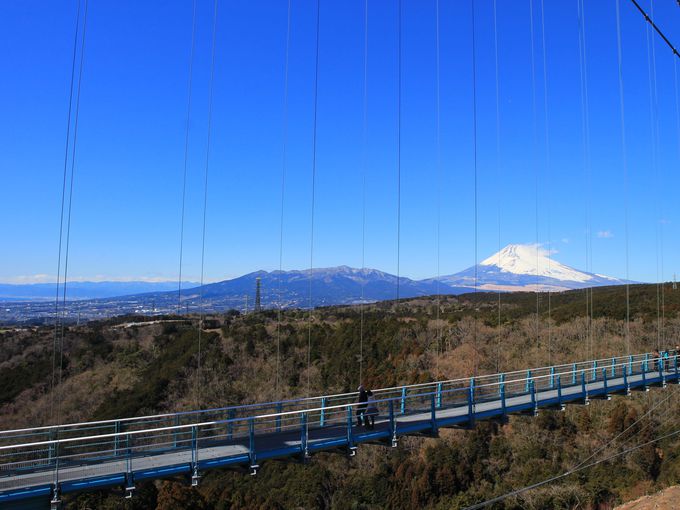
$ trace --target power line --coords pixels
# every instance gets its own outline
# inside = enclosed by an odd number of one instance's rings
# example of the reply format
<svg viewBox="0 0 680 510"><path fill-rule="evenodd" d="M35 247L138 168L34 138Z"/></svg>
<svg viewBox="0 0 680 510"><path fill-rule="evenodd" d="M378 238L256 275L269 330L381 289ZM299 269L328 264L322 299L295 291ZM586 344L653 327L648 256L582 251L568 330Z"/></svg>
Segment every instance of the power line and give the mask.
<svg viewBox="0 0 680 510"><path fill-rule="evenodd" d="M638 10L644 17L645 19L661 37L666 44L672 50L673 54L680 58L680 54L678 51L655 23L652 17L649 16L636 0L630 0ZM653 1L652 4L653 7Z"/></svg>

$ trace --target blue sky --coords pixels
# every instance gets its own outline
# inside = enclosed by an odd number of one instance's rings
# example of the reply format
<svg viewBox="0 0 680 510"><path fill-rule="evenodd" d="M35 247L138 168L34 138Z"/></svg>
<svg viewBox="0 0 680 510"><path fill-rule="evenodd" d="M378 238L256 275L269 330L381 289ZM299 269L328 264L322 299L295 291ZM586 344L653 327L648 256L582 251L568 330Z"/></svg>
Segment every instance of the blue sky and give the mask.
<svg viewBox="0 0 680 510"><path fill-rule="evenodd" d="M537 242L554 249L557 260L575 267L625 277L624 185L621 153L614 0L585 2L592 181L587 183L583 152L577 0L545 2L547 130L540 0L533 0L536 116L532 112L530 1L498 1L500 112L500 154L496 150L496 103L492 0L475 0L477 53L478 151L478 261L490 256L500 244ZM90 2L76 157L69 276L80 279L172 279L177 277L188 70L191 30L191 1ZM321 1L314 266L362 265L362 195L366 194L365 265L394 273L397 269L397 1L369 0L367 145L362 136L364 0ZM206 238L205 280L217 280L255 270L278 269L284 127L283 104L287 1L221 0L219 5ZM440 0L441 66L441 174L436 161L435 0L403 0L401 222L401 274L417 278L437 275L437 216L440 211L440 274L453 273L474 264L475 254L471 20L469 1ZM76 2L3 2L0 8L2 122L0 126L3 232L0 253L0 282L53 280L56 273L63 158ZM654 35L657 101L650 103L646 24L628 1L621 0L628 173L630 279L645 281L671 279L678 266L680 213L675 200L680 168L673 55ZM304 268L309 266L314 56L316 1L293 0L283 241L283 268ZM199 279L205 165L212 1L199 0L190 133L183 275L188 279ZM673 0L655 2L656 19L674 43L680 44L680 10ZM586 262L587 196L591 195L592 265ZM651 113L656 104L659 137L654 165Z"/></svg>

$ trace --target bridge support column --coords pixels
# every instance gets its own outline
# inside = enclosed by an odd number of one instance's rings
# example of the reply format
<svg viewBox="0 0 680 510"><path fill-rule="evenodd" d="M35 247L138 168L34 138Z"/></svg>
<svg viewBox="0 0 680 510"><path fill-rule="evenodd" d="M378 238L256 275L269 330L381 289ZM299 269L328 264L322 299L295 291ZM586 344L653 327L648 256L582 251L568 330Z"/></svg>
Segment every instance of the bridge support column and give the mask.
<svg viewBox="0 0 680 510"><path fill-rule="evenodd" d="M554 367L552 367L550 368L550 372L549 385L550 389L553 389L554 388L555 378L555 371Z"/></svg>
<svg viewBox="0 0 680 510"><path fill-rule="evenodd" d="M500 394L501 406L503 420L507 418L506 400L505 389L505 383L501 383L500 386Z"/></svg>
<svg viewBox="0 0 680 510"><path fill-rule="evenodd" d="M572 366L572 383L571 381L572 386L575 386L577 381L576 374L576 363L573 363Z"/></svg>
<svg viewBox="0 0 680 510"><path fill-rule="evenodd" d="M468 427L472 428L475 424L474 395L474 388L473 381L471 378L471 385L468 392Z"/></svg>
<svg viewBox="0 0 680 510"><path fill-rule="evenodd" d="M348 455L353 457L356 453L356 446L354 445L353 430L353 416L352 414L353 410L352 406L347 406L346 427L347 435Z"/></svg>
<svg viewBox="0 0 680 510"><path fill-rule="evenodd" d="M531 370L527 370L526 378L525 383L525 393L529 393L530 389L530 381L532 377L532 373Z"/></svg>
<svg viewBox="0 0 680 510"><path fill-rule="evenodd" d="M623 370L623 377L624 383L626 390L626 395L629 396L631 395L630 385L628 379L628 367L624 364L622 368Z"/></svg>
<svg viewBox="0 0 680 510"><path fill-rule="evenodd" d="M536 416L538 415L538 404L536 396L536 393L535 382L533 378L530 381L531 402L532 404L533 415Z"/></svg>
<svg viewBox="0 0 680 510"><path fill-rule="evenodd" d="M308 441L309 437L308 430L308 416L306 412L301 414L301 452L303 460L304 460L310 457L308 447Z"/></svg>
<svg viewBox="0 0 680 510"><path fill-rule="evenodd" d="M436 407L441 409L442 405L442 384L441 382L437 384L437 394L436 392L437 397L436 402Z"/></svg>
<svg viewBox="0 0 680 510"><path fill-rule="evenodd" d="M325 413L326 401L326 397L322 397L321 402L321 407L319 423L320 427L323 427L325 423Z"/></svg>
<svg viewBox="0 0 680 510"><path fill-rule="evenodd" d="M406 406L406 402L407 388L403 386L401 394L400 410L400 414L405 414Z"/></svg>
<svg viewBox="0 0 680 510"><path fill-rule="evenodd" d="M281 432L281 417L280 413L284 412L283 411L283 407L282 403L279 402L276 407L276 411L278 415L276 418L276 433Z"/></svg>
<svg viewBox="0 0 680 510"><path fill-rule="evenodd" d="M616 361L615 357L612 357L611 362L611 377L614 378L616 377Z"/></svg>

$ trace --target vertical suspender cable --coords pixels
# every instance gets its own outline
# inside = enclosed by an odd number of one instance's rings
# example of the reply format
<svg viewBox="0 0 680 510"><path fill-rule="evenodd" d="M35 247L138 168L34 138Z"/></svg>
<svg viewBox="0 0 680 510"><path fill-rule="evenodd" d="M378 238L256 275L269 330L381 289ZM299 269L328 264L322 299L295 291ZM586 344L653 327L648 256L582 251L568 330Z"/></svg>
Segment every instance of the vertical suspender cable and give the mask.
<svg viewBox="0 0 680 510"><path fill-rule="evenodd" d="M588 86L587 61L586 29L585 24L585 8L583 0L577 0L579 48L579 63L581 91L582 134L583 158L586 186L586 201L585 212L586 232L585 241L586 249L585 266L587 271L592 273L592 228L591 224L592 184L592 174L590 140L589 103ZM592 326L593 312L593 302L592 287L585 289L587 330L587 343L588 359L593 359L592 347L593 343L593 330Z"/></svg>
<svg viewBox="0 0 680 510"><path fill-rule="evenodd" d="M320 14L320 0L317 0L316 27L316 38L315 59L313 103L313 148L311 184L312 184L311 197L310 253L309 286L308 346L307 353L307 394L311 397L311 346L313 311L312 290L313 280L314 229L316 173L317 157L317 125L318 103L319 50Z"/></svg>
<svg viewBox="0 0 680 510"><path fill-rule="evenodd" d="M62 309L61 336L59 344L59 363L58 388L61 388L63 373L64 341L64 324L66 313L67 283L72 210L76 154L79 119L80 102L85 49L88 12L88 0L85 0L83 22L83 28L81 38L81 46L76 95L73 135L73 143L71 149L71 161L69 191L66 226L66 235L63 284ZM61 412L63 396L63 392L59 389L57 401L57 423L61 423Z"/></svg>
<svg viewBox="0 0 680 510"><path fill-rule="evenodd" d="M196 16L197 1L193 0L192 21L192 27L187 87L187 104L185 126L184 155L182 186L180 229L179 258L177 315L181 314L182 269L183 263L183 249L184 233L187 175L189 152L190 124L192 101L193 70L195 46Z"/></svg>
<svg viewBox="0 0 680 510"><path fill-rule="evenodd" d="M440 284L441 272L440 258L441 252L441 201L442 177L441 136L441 128L440 73L440 4L439 0L436 0L435 4L436 16L436 83L436 119L437 171L437 186L436 240L437 289L436 310L436 379L440 380L440 356L442 333L442 328L440 322L441 298Z"/></svg>
<svg viewBox="0 0 680 510"><path fill-rule="evenodd" d="M206 149L204 183L203 211L202 226L201 255L201 268L199 292L199 306L200 316L198 334L198 349L197 368L196 391L196 408L200 410L201 400L201 390L202 380L201 376L202 360L202 334L204 318L203 301L204 270L205 262L205 249L207 210L208 192L209 170L212 128L214 79L218 10L218 0L214 0L214 5L212 35L209 86Z"/></svg>
<svg viewBox="0 0 680 510"><path fill-rule="evenodd" d="M539 183L540 179L536 154L538 142L537 125L537 110L535 56L535 41L533 11L533 0L529 0L531 60L531 78L532 100L532 130L533 134L532 141L532 156L535 173L535 236L536 264L535 273L538 280L539 274L539 254L540 250L539 243ZM537 287L536 292L536 307L535 324L537 340L540 345L540 326L539 322L540 306L540 291Z"/></svg>
<svg viewBox="0 0 680 510"><path fill-rule="evenodd" d="M279 261L278 288L278 307L277 314L276 339L277 344L275 383L276 394L277 398L281 399L280 388L280 347L281 343L282 303L282 284L283 262L283 245L285 194L287 159L288 133L288 114L289 92L289 62L292 8L291 4L292 0L288 0L287 11L286 43L285 48L284 79L283 110L283 122L282 131L283 135L282 152L281 181L280 197L281 197L280 207L279 240Z"/></svg>
<svg viewBox="0 0 680 510"><path fill-rule="evenodd" d="M361 244L362 246L361 255L361 265L362 269L361 288L360 315L360 343L359 366L359 385L363 384L363 375L364 353L363 355L365 308L364 302L365 294L365 280L366 276L365 253L366 213L366 176L368 164L368 105L367 101L368 93L368 0L364 0L364 27L363 82L362 123L362 210Z"/></svg>
<svg viewBox="0 0 680 510"><path fill-rule="evenodd" d="M541 26L542 44L543 66L544 104L544 120L545 166L545 179L549 198L550 195L551 173L549 126L548 95L547 64L547 53L545 33L545 13L544 0L541 0ZM548 364L552 366L552 347L551 306L551 291L548 287L547 299L548 313ZM548 247L547 251L548 265L548 273L550 276L551 262L551 212L550 199L546 200L547 218L547 239Z"/></svg>
<svg viewBox="0 0 680 510"><path fill-rule="evenodd" d="M57 347L59 335L59 305L62 245L63 235L64 214L68 171L68 156L70 144L71 123L74 90L76 63L80 22L80 0L77 0L77 6L71 70L70 85L64 155L63 174L63 178L61 196L61 206L59 230L57 276L55 299L54 326L54 331L52 357L52 374L50 391L51 395L50 404L50 422L54 421L54 405L57 365Z"/></svg>
<svg viewBox="0 0 680 510"><path fill-rule="evenodd" d="M495 79L495 98L496 130L496 161L498 196L497 199L497 222L498 266L501 267L501 210L502 194L501 179L502 175L501 166L501 136L500 113L500 79L497 18L497 0L493 0L494 49ZM502 336L501 313L501 290L499 289L497 293L497 326L498 330L497 337L497 351L496 372L501 373L501 340Z"/></svg>
<svg viewBox="0 0 680 510"><path fill-rule="evenodd" d="M397 93L397 273L396 296L398 302L400 295L400 257L401 235L401 137L402 111L402 0L398 0L397 6L398 10L397 17L398 47L397 62L398 60L397 81L398 90Z"/></svg>
<svg viewBox="0 0 680 510"><path fill-rule="evenodd" d="M479 360L477 315L476 311L478 306L477 302L478 280L478 166L477 143L477 93L476 70L476 45L475 22L475 1L471 0L471 26L472 48L472 84L473 106L473 154L474 176L474 196L473 200L474 210L474 296L473 305L475 310L474 323L474 348L475 352L474 375L477 375Z"/></svg>
<svg viewBox="0 0 680 510"><path fill-rule="evenodd" d="M660 173L658 161L659 143L658 104L657 76L656 65L655 39L652 34L650 24L654 22L654 11L653 2L650 2L650 23L646 24L647 54L650 103L650 124L652 153L652 164L654 172L655 186L660 194ZM663 334L664 324L664 319L661 308L663 289L663 249L661 200L658 196L656 200L657 218L655 222L656 270L657 281L656 286L657 328L657 350L662 351L664 342Z"/></svg>
<svg viewBox="0 0 680 510"><path fill-rule="evenodd" d="M628 355L630 355L630 296L629 273L629 238L628 189L629 185L628 180L628 167L626 143L625 112L625 107L622 60L621 28L620 17L620 0L616 0L616 19L618 78L620 105L620 114L621 136L622 158L624 189L624 212L625 246L626 296L626 313L625 336L626 350Z"/></svg>

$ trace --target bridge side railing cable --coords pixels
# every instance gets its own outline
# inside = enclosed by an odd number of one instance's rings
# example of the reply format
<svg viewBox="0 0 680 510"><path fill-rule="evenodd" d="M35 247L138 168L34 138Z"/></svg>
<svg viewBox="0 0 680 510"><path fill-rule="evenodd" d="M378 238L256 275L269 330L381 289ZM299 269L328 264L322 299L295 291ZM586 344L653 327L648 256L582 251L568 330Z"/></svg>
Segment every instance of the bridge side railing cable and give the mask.
<svg viewBox="0 0 680 510"><path fill-rule="evenodd" d="M153 426L206 421L206 416L218 419L240 416L251 416L271 411L276 412L287 410L298 411L351 402L356 399L356 392L306 398L232 406L205 410L163 414L51 426L0 431L0 443L21 437L72 437L86 431L110 432L117 427L122 427L126 430L144 429ZM409 396L426 393L435 389L445 390L456 388L468 388L472 383L478 391L485 391L484 388L496 388L502 382L509 390L514 386L527 389L527 380L532 379L539 389L545 386L555 385L558 375L564 384L575 383L581 372L586 373L588 381L599 378L603 366L620 375L623 366L628 366L630 372L641 372L641 367L653 368L656 362L652 354L646 353L633 356L606 358L550 367L541 367L518 371L480 376L476 378L464 378L411 385L391 387L374 390L376 397L387 398L392 395Z"/></svg>
<svg viewBox="0 0 680 510"><path fill-rule="evenodd" d="M217 445L225 443L240 445L253 434L260 436L275 433L292 433L300 430L301 421L315 428L338 426L347 428L347 418L360 403L344 401L316 407L270 412L203 421L198 423L162 424L158 427L100 433L35 441L26 438L19 444L0 444L0 473L12 474L49 467L58 460L61 467L91 462L100 462L117 458L122 455L145 456L164 453L170 450L181 450L189 447L192 441L198 441L202 446ZM532 375L527 373L524 380L498 381L476 386L471 378L466 386L448 387L430 386L417 393L407 394L395 391L376 400L383 422L390 408L397 412L396 423L414 414L422 414L436 404L437 409L463 408L461 415L472 400L476 404L496 400L503 393L505 400L532 393L539 401L554 398L556 391L549 391L559 386L564 390L574 386L570 381L573 371ZM575 385L597 382L606 384L607 378L637 375L644 383L645 374L674 370L677 378L677 354L671 358L643 358L597 368L580 363ZM0 480L0 492L4 488ZM570 393L578 392L578 388Z"/></svg>

